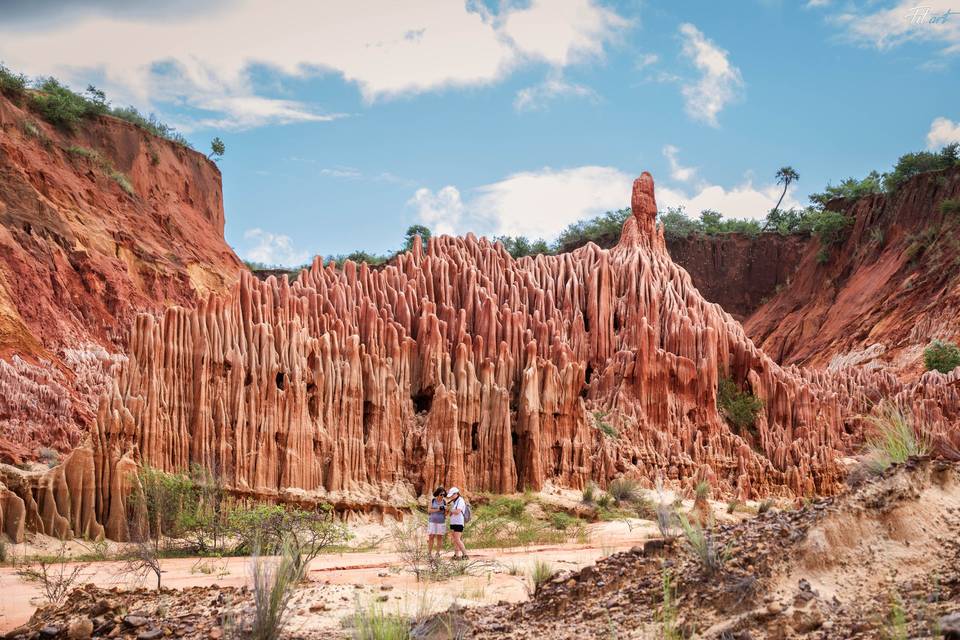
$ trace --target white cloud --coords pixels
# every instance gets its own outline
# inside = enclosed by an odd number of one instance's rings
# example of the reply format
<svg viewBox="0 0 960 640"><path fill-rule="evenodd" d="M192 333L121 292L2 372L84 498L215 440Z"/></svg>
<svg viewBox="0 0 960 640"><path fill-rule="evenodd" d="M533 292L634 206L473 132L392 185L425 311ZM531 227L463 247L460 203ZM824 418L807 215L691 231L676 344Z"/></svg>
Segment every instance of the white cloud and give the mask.
<svg viewBox="0 0 960 640"><path fill-rule="evenodd" d="M291 238L286 235L272 233L259 228L254 228L246 230L243 238L251 243L241 254L248 260L269 265L277 265L294 266L304 264L310 257L309 252L296 249Z"/></svg>
<svg viewBox="0 0 960 640"><path fill-rule="evenodd" d="M460 228L464 210L464 206L458 189L452 186L447 186L434 193L428 188L419 188L407 204L416 207L419 221L423 223L436 233L441 234L452 234L466 232Z"/></svg>
<svg viewBox="0 0 960 640"><path fill-rule="evenodd" d="M602 55L604 45L613 39L631 23L613 11L598 5L592 0L533 0L528 7L509 11L504 19L502 32L510 38L522 54L545 61L554 66L561 67Z"/></svg>
<svg viewBox="0 0 960 640"><path fill-rule="evenodd" d="M260 0L234 0L201 12L187 12L163 19L128 13L78 13L69 20L0 23L0 57L9 67L34 75L55 75L80 87L92 80L119 102L131 102L147 110L156 103L177 102L220 115L194 123L243 128L274 122L318 121L336 117L295 101L270 99L256 85L250 69L258 65L297 79L330 71L357 85L367 101L458 86L480 86L497 82L526 61L544 61L557 68L602 55L605 46L629 23L594 0L536 0L525 7L507 6L495 16L480 3L428 0L409 3L356 0L333 2L287 0L280 6Z"/></svg>
<svg viewBox="0 0 960 640"><path fill-rule="evenodd" d="M927 148L933 150L938 149L945 145L952 143L960 143L960 122L954 122L944 117L939 117L934 119L927 135Z"/></svg>
<svg viewBox="0 0 960 640"><path fill-rule="evenodd" d="M834 22L844 27L851 41L883 50L894 48L911 41L927 42L945 45L942 53L951 54L960 52L960 14L955 0L900 0L894 7L870 12L854 10L844 12L832 17Z"/></svg>
<svg viewBox="0 0 960 640"><path fill-rule="evenodd" d="M517 92L514 104L515 108L520 111L538 110L545 108L548 102L557 98L564 97L584 98L594 102L599 100L598 94L590 87L566 81L560 73L551 73L542 83L522 89Z"/></svg>
<svg viewBox="0 0 960 640"><path fill-rule="evenodd" d="M629 206L633 176L614 167L583 166L559 170L549 168L513 174L499 181L470 190L465 198L456 186L447 186L436 192L426 188L418 189L408 204L416 209L418 220L438 233L461 234L472 232L490 237L498 235L522 235L532 239L541 238L552 240L571 223ZM782 188L774 183L757 187L749 179L731 188L703 183L689 191L659 184L655 192L659 209L682 206L690 216L697 217L702 209L714 209L729 218L763 219L779 198ZM791 190L784 199L782 207L800 207Z"/></svg>
<svg viewBox="0 0 960 640"><path fill-rule="evenodd" d="M616 168L597 166L585 166L555 171L550 168L513 174L497 182L472 190L468 200L464 202L457 187L447 186L436 193L424 188L417 191L410 203L417 208L419 221L442 233L464 233L471 231L485 235L523 235L533 239L538 238L553 239L570 223L629 205L632 177Z"/></svg>
<svg viewBox="0 0 960 640"><path fill-rule="evenodd" d="M637 69L643 69L649 66L656 64L660 59L658 54L650 53L646 54L643 54L637 59L636 64Z"/></svg>
<svg viewBox="0 0 960 640"><path fill-rule="evenodd" d="M688 216L696 218L702 210L707 209L718 211L728 218L736 218L763 219L776 203L782 191L782 187L773 184L757 187L748 179L741 184L728 189L720 185L702 184L692 193L666 187L658 187L656 193L657 203L660 210L672 207L683 206ZM800 203L793 197L792 190L788 191L781 208L801 207Z"/></svg>
<svg viewBox="0 0 960 640"><path fill-rule="evenodd" d="M340 167L324 168L320 169L320 174L328 177L353 179L362 177L363 174L357 169L352 167L344 167Z"/></svg>
<svg viewBox="0 0 960 640"><path fill-rule="evenodd" d="M817 8L827 6L830 4L831 0L808 0L804 8Z"/></svg>
<svg viewBox="0 0 960 640"><path fill-rule="evenodd" d="M682 89L687 113L693 118L713 126L718 126L717 115L729 103L739 97L743 82L739 69L731 64L728 59L728 52L718 47L692 24L685 23L680 26L680 33L683 40L681 53L692 62L701 73L697 81L683 84Z"/></svg>
<svg viewBox="0 0 960 640"><path fill-rule="evenodd" d="M670 168L670 176L675 180L683 182L689 181L696 175L697 167L685 167L680 164L678 158L679 150L676 146L667 144L663 148L663 155L667 158Z"/></svg>

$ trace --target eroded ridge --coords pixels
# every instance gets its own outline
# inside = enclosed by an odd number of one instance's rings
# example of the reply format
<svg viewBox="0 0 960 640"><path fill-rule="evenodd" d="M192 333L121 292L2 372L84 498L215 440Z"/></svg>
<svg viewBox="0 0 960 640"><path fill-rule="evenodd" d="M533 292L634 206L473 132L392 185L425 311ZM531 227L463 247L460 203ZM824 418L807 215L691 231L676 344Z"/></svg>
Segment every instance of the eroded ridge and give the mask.
<svg viewBox="0 0 960 640"><path fill-rule="evenodd" d="M395 504L437 484L456 484L476 490L510 492L552 481L575 488L626 473L689 484L707 477L717 489L744 497L770 493L818 494L835 492L843 475L836 459L859 444L862 414L883 398L894 397L913 408L939 437L958 445L958 375L926 374L917 384L905 385L883 372L783 369L754 346L736 320L700 296L686 272L671 261L657 226L653 178L646 172L634 183L631 218L626 221L619 245L608 251L591 244L571 253L513 260L501 246L473 236L431 238L379 270L347 261L341 270L317 260L292 283L272 277L263 282L245 273L228 295L211 295L195 309L169 308L162 317L141 313L131 331L127 359L101 402L89 445L75 451L62 466L76 471L52 470L20 505L4 509L9 523L22 505L28 526L79 533L104 525L109 538L126 536L125 503L139 462L167 470L184 470L194 463L216 471L237 492L301 501L327 499L345 508L362 504ZM735 432L716 409L717 383L725 374L749 388L764 404L754 429ZM13 490L7 504L25 497Z"/></svg>

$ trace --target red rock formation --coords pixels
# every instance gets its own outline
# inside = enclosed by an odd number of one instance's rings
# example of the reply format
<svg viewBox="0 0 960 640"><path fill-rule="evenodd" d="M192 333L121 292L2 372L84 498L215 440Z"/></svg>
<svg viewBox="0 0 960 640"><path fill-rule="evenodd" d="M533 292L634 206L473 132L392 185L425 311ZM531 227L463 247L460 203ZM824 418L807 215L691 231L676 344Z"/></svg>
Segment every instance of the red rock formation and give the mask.
<svg viewBox="0 0 960 640"><path fill-rule="evenodd" d="M922 371L922 349L934 338L960 341L960 216L939 210L942 201L960 198L960 169L923 174L908 181L893 196L873 195L853 202L838 200L828 206L849 216L854 221L843 245L830 251L826 263L818 259L819 243L815 240L808 248L790 284L750 316L745 323L745 330L767 354L782 363L818 367L866 364L896 371L906 378L915 379Z"/></svg>
<svg viewBox="0 0 960 640"><path fill-rule="evenodd" d="M0 461L12 462L36 456L40 447L51 447L66 452L79 444L94 422L96 403L117 353L123 351L128 327L140 311L160 311L172 304L192 306L199 295L229 289L242 265L223 240L224 219L219 170L201 154L150 135L128 123L108 117L85 122L69 135L45 123L30 111L0 95L0 427ZM134 193L128 195L110 175L107 166L126 175Z"/></svg>
<svg viewBox="0 0 960 640"><path fill-rule="evenodd" d="M93 478L95 518L112 538L125 537L125 500L138 460L166 470L184 470L194 463L218 470L236 492L281 499L397 503L440 483L463 485L471 491L511 492L551 480L574 488L629 472L650 480L661 475L685 485L708 477L717 491L743 497L774 492L804 494L833 492L842 478L836 459L853 448L860 438L858 416L882 397L899 396L941 436L959 444L960 378L928 374L915 386L904 386L893 375L864 371L848 373L781 368L752 344L739 324L717 305L706 302L666 251L662 230L654 227L655 206L652 177L646 173L634 184L634 215L625 222L620 243L610 251L589 245L569 254L515 260L487 239L435 237L378 271L347 261L342 270L316 262L292 283L270 277L263 283L246 272L228 296L211 295L195 309L170 308L160 317L141 313L132 330L126 360L100 405L89 449L77 450L66 492L74 496L73 478ZM716 387L720 375L731 375L765 401L754 432L735 433L716 410ZM52 490L35 502L13 487L29 523L60 533L63 522L91 528L87 515ZM610 438L597 427L598 420L611 422L619 434ZM63 487L53 469L46 485Z"/></svg>

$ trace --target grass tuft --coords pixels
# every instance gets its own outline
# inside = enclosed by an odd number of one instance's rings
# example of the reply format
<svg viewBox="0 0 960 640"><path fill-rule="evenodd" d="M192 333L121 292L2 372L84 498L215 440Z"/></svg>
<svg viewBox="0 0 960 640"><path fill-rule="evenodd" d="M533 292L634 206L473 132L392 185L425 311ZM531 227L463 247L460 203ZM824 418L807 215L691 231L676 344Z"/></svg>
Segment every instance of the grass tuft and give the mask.
<svg viewBox="0 0 960 640"><path fill-rule="evenodd" d="M874 414L865 418L872 425L874 430L867 438L865 443L869 467L876 472L882 472L892 464L902 463L912 456L926 455L930 451L929 443L922 437L918 437L913 420L913 416L893 403L883 402Z"/></svg>
<svg viewBox="0 0 960 640"><path fill-rule="evenodd" d="M640 497L640 489L639 484L636 480L625 477L621 477L610 481L607 491L617 506L623 503L635 502Z"/></svg>
<svg viewBox="0 0 960 640"><path fill-rule="evenodd" d="M552 579L556 572L553 566L548 562L541 560L536 560L533 567L529 572L529 576L533 589L534 594L538 593L543 586Z"/></svg>

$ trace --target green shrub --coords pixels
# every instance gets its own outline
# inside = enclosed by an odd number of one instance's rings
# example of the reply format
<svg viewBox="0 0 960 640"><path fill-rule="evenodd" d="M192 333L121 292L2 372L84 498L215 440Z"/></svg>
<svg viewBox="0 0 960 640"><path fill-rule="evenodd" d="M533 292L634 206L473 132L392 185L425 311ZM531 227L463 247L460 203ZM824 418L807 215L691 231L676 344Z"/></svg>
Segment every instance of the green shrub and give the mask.
<svg viewBox="0 0 960 640"><path fill-rule="evenodd" d="M563 511L557 511L550 513L549 518L550 522L553 527L558 530L565 531L571 527L579 523L578 518L574 517Z"/></svg>
<svg viewBox="0 0 960 640"><path fill-rule="evenodd" d="M10 98L18 98L23 95L26 90L27 82L26 75L14 73L5 66L0 63L0 93Z"/></svg>
<svg viewBox="0 0 960 640"><path fill-rule="evenodd" d="M753 430L757 416L763 407L763 402L751 394L740 389L732 378L726 377L720 379L718 386L717 399L718 409L731 424L741 429Z"/></svg>
<svg viewBox="0 0 960 640"><path fill-rule="evenodd" d="M599 496L596 501L597 506L601 509L607 509L611 505L612 499L610 495L604 493Z"/></svg>
<svg viewBox="0 0 960 640"><path fill-rule="evenodd" d="M960 198L956 198L952 199L945 199L940 203L939 208L940 212L944 215L960 215Z"/></svg>
<svg viewBox="0 0 960 640"><path fill-rule="evenodd" d="M150 114L148 118L142 114L133 106L117 107L110 109L109 115L131 123L140 128L154 135L189 148L193 148L187 139L173 128L159 120L154 114Z"/></svg>
<svg viewBox="0 0 960 640"><path fill-rule="evenodd" d="M955 343L938 340L933 340L923 353L923 357L926 370L936 370L942 373L948 373L954 370L958 366L960 366L960 348Z"/></svg>
<svg viewBox="0 0 960 640"><path fill-rule="evenodd" d="M825 247L840 244L846 240L850 227L853 223L853 219L836 212L825 210L823 211L812 211L807 215L804 226L814 233Z"/></svg>
<svg viewBox="0 0 960 640"><path fill-rule="evenodd" d="M822 265L826 264L830 261L831 253L829 247L825 246L819 248L815 258L817 264Z"/></svg>
<svg viewBox="0 0 960 640"><path fill-rule="evenodd" d="M893 192L910 178L922 173L950 168L960 164L960 144L952 143L945 146L938 152L924 151L904 154L898 160L893 170L884 176L884 187L889 192Z"/></svg>
<svg viewBox="0 0 960 640"><path fill-rule="evenodd" d="M568 252L585 245L589 242L593 242L602 247L613 247L619 240L623 225L632 212L630 208L625 208L614 211L609 211L599 216L586 220L575 222L561 232L556 242L555 249L557 253Z"/></svg>
<svg viewBox="0 0 960 640"><path fill-rule="evenodd" d="M606 438L616 439L619 435L618 430L612 425L605 420L607 414L601 411L597 411L593 413L595 425Z"/></svg>
<svg viewBox="0 0 960 640"><path fill-rule="evenodd" d="M493 240L503 245L505 250L515 259L527 256L533 256L541 254L548 255L552 253L551 249L547 242L541 238L531 242L526 236L518 236L514 237L505 235L496 237Z"/></svg>
<svg viewBox="0 0 960 640"><path fill-rule="evenodd" d="M850 177L835 186L828 184L824 192L811 194L809 199L824 209L829 201L840 198L844 198L856 200L867 195L883 192L883 176L876 171L871 171L866 177L860 180Z"/></svg>
<svg viewBox="0 0 960 640"><path fill-rule="evenodd" d="M119 185L123 191L132 196L135 192L127 176L121 172L116 170L112 170L108 173L108 177Z"/></svg>
<svg viewBox="0 0 960 640"><path fill-rule="evenodd" d="M72 130L80 120L106 113L108 108L103 93L92 86L88 87L87 92L83 95L76 93L52 77L41 81L37 87L37 92L31 95L30 102L31 107L45 119L52 124L68 131Z"/></svg>

